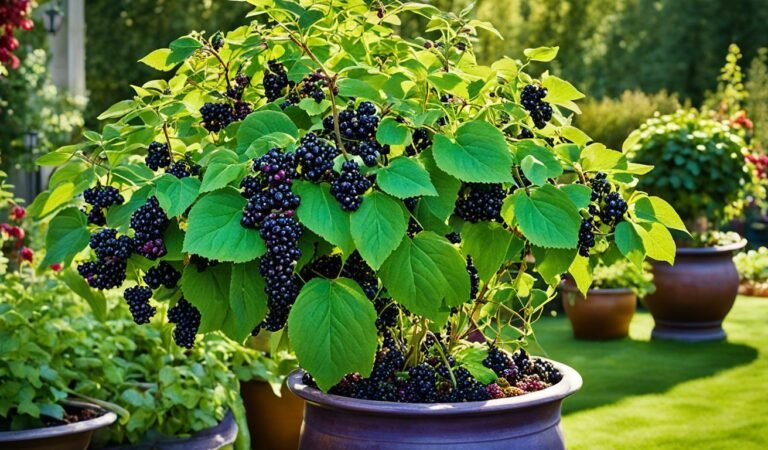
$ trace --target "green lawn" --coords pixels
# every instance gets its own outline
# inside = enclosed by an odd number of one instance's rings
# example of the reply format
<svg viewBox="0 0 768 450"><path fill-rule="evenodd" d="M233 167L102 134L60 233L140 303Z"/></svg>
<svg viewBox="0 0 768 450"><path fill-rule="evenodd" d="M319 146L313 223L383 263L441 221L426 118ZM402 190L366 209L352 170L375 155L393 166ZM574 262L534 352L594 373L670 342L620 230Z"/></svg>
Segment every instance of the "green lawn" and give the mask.
<svg viewBox="0 0 768 450"><path fill-rule="evenodd" d="M649 341L653 320L646 311L638 312L633 321L629 339L611 342L590 342L573 340L568 320L564 316L543 319L537 325L538 339L547 356L570 365L579 371L584 379L583 389L563 404L563 423L568 449L768 449L768 299L739 297L724 326L728 334L727 342L691 344Z"/></svg>

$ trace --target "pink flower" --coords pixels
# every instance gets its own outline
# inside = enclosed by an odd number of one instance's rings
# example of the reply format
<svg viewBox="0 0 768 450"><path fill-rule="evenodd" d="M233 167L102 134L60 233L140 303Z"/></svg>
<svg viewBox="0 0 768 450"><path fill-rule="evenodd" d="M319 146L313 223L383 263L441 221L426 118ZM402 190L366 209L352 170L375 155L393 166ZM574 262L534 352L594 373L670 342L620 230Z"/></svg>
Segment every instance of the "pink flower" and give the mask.
<svg viewBox="0 0 768 450"><path fill-rule="evenodd" d="M33 250L27 247L23 247L20 252L20 254L22 261L24 261L32 263L34 255L34 254Z"/></svg>
<svg viewBox="0 0 768 450"><path fill-rule="evenodd" d="M57 272L61 271L63 267L61 263L54 263L49 266L49 268L55 272Z"/></svg>
<svg viewBox="0 0 768 450"><path fill-rule="evenodd" d="M17 206L16 206L11 210L10 215L11 220L18 221L19 221L23 220L26 216L26 211L23 207Z"/></svg>

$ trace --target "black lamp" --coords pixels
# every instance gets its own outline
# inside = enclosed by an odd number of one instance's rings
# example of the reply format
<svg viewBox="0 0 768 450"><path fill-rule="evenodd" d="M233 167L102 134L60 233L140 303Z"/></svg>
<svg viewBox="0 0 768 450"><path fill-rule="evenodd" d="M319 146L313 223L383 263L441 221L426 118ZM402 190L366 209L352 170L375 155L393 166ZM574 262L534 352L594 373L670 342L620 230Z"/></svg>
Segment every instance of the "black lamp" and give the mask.
<svg viewBox="0 0 768 450"><path fill-rule="evenodd" d="M24 134L23 141L25 149L30 151L36 149L38 145L39 138L39 134L37 131L29 129Z"/></svg>
<svg viewBox="0 0 768 450"><path fill-rule="evenodd" d="M45 17L45 29L49 34L54 35L58 32L62 25L63 21L64 14L63 14L60 1L51 1L48 6L44 11Z"/></svg>

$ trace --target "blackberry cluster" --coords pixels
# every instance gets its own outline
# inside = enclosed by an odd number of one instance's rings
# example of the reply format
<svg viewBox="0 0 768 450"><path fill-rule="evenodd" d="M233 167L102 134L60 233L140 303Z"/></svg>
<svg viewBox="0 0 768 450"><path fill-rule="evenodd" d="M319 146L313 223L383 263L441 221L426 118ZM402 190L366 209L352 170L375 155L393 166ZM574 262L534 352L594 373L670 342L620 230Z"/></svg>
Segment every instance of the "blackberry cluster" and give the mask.
<svg viewBox="0 0 768 450"><path fill-rule="evenodd" d="M365 165L370 167L375 166L380 156L389 154L390 150L389 145L381 145L375 138L380 121L373 103L367 101L360 103L356 110L351 106L339 113L339 127L342 139L346 150L350 153L361 157ZM334 118L332 115L325 118L323 122L324 128L330 135L334 130Z"/></svg>
<svg viewBox="0 0 768 450"><path fill-rule="evenodd" d="M300 205L300 198L291 191L292 182L297 175L294 154L284 152L276 148L254 160L253 169L257 172L257 176L246 176L241 183L241 195L249 199L244 209L241 225L246 228L259 228L259 224L274 211L283 211L290 214Z"/></svg>
<svg viewBox="0 0 768 450"><path fill-rule="evenodd" d="M579 232L578 245L578 254L585 257L590 257L590 249L595 246L596 242L595 240L593 219L589 218L590 219L582 219L582 220Z"/></svg>
<svg viewBox="0 0 768 450"><path fill-rule="evenodd" d="M580 248L580 255L587 256L589 252L582 250L590 246L594 246L594 232L590 231L588 233L587 228L591 230L598 227L600 222L612 228L618 223L623 220L623 216L627 211L629 207L618 191L613 191L613 187L607 179L607 175L602 172L598 172L588 183L592 190L591 197L591 203L588 209L590 217L582 221L582 225L579 236Z"/></svg>
<svg viewBox="0 0 768 450"><path fill-rule="evenodd" d="M171 163L171 156L169 148L167 144L154 141L149 145L147 157L146 155L145 162L148 167L154 171L168 167Z"/></svg>
<svg viewBox="0 0 768 450"><path fill-rule="evenodd" d="M283 65L275 61L268 61L268 69L264 71L263 83L266 97L270 103L283 96L285 90L289 84L287 73Z"/></svg>
<svg viewBox="0 0 768 450"><path fill-rule="evenodd" d="M166 169L166 173L174 176L179 179L187 178L187 177L200 175L201 166L197 164L191 159L191 155L188 153L184 155L184 159L174 162Z"/></svg>
<svg viewBox="0 0 768 450"><path fill-rule="evenodd" d="M295 152L297 162L300 167L302 177L314 182L324 181L332 171L334 163L334 158L340 153L332 144L320 138L315 133L309 133L302 138L299 146Z"/></svg>
<svg viewBox="0 0 768 450"><path fill-rule="evenodd" d="M456 202L454 211L457 216L467 221L475 223L483 221L501 221L500 213L506 193L501 184L492 184L470 183L465 188Z"/></svg>
<svg viewBox="0 0 768 450"><path fill-rule="evenodd" d="M104 229L91 236L89 245L94 251L97 257L96 261L89 261L78 265L77 270L90 286L97 289L110 289L120 287L126 278L127 260L133 251L133 242L128 236L117 237L117 231L113 229Z"/></svg>
<svg viewBox="0 0 768 450"><path fill-rule="evenodd" d="M535 137L532 131L526 128L522 128L517 136L517 139L531 139Z"/></svg>
<svg viewBox="0 0 768 450"><path fill-rule="evenodd" d="M175 342L178 346L190 349L194 346L197 332L200 325L201 315L198 309L182 297L175 306L168 309L167 317L169 322L175 324L173 332L173 337Z"/></svg>
<svg viewBox="0 0 768 450"><path fill-rule="evenodd" d="M470 295L470 299L474 299L477 297L479 290L479 286L480 280L477 268L474 264L471 256L467 256L466 261L466 269L469 275L470 279L470 288L471 286Z"/></svg>
<svg viewBox="0 0 768 450"><path fill-rule="evenodd" d="M367 191L372 185L370 180L363 176L357 163L353 161L345 161L342 166L341 173L332 180L330 192L340 204L343 210L348 211L356 211L362 203L361 195Z"/></svg>
<svg viewBox="0 0 768 450"><path fill-rule="evenodd" d="M603 172L597 172L593 179L588 182L592 190L591 199L594 202L602 200L604 196L608 194L611 190L611 186L607 179L607 174Z"/></svg>
<svg viewBox="0 0 768 450"><path fill-rule="evenodd" d="M600 216L601 221L606 224L611 225L618 223L623 219L623 215L627 212L628 206L619 193L614 191L606 195L604 201Z"/></svg>
<svg viewBox="0 0 768 450"><path fill-rule="evenodd" d="M226 128L229 124L236 120L234 108L228 103L205 103L200 110L202 117L202 125L207 130L214 133Z"/></svg>
<svg viewBox="0 0 768 450"><path fill-rule="evenodd" d="M328 85L326 78L320 70L317 70L303 79L301 83L300 94L304 97L309 97L315 100L315 102L320 103L326 97L323 89Z"/></svg>
<svg viewBox="0 0 768 450"><path fill-rule="evenodd" d="M453 244L459 244L463 241L459 232L451 232L444 236Z"/></svg>
<svg viewBox="0 0 768 450"><path fill-rule="evenodd" d="M91 206L90 212L84 209L83 212L87 214L89 223L103 227L106 223L106 219L103 211L114 205L120 205L124 203L124 198L117 189L111 186L103 186L99 184L95 187L86 189L83 195L85 202Z"/></svg>
<svg viewBox="0 0 768 450"><path fill-rule="evenodd" d="M547 89L542 87L540 88L534 85L526 85L521 92L521 102L524 108L529 112L536 127L540 129L545 127L547 122L551 119L553 111L551 105L548 103L543 101L543 99L547 94Z"/></svg>
<svg viewBox="0 0 768 450"><path fill-rule="evenodd" d="M508 373L509 369L513 366L513 362L505 352L492 345L488 350L488 355L482 362L485 367L489 368L495 372L498 377L505 377Z"/></svg>
<svg viewBox="0 0 768 450"><path fill-rule="evenodd" d="M132 253L133 247L133 242L131 238L127 236L123 236L117 237L117 230L106 228L94 234L90 238L89 246L93 249L99 259L103 260L108 259L116 259L127 260Z"/></svg>
<svg viewBox="0 0 768 450"><path fill-rule="evenodd" d="M156 197L152 196L147 200L145 204L137 209L131 216L130 225L135 232L134 239L135 248L136 252L151 260L155 260L163 256L167 253L163 238L164 233L169 223L166 213L162 210Z"/></svg>
<svg viewBox="0 0 768 450"><path fill-rule="evenodd" d="M413 132L412 137L412 143L406 147L405 151L406 155L410 156L414 156L420 153L428 148L432 145L432 141L429 134L428 130L425 128L418 128Z"/></svg>
<svg viewBox="0 0 768 450"><path fill-rule="evenodd" d="M144 282L152 289L158 289L161 285L169 289L175 288L182 275L168 263L162 260L158 266L150 268L143 277Z"/></svg>
<svg viewBox="0 0 768 450"><path fill-rule="evenodd" d="M152 290L146 287L134 286L125 290L124 294L124 298L128 305L135 324L144 324L149 323L151 318L156 314L156 308L150 305L149 301L152 295Z"/></svg>

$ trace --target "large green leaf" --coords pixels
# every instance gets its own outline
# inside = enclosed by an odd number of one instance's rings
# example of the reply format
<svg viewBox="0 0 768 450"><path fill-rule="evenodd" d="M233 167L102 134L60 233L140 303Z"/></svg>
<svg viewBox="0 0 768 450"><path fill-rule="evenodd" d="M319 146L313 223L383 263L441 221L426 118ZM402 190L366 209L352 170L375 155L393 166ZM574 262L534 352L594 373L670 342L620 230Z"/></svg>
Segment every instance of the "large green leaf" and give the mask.
<svg viewBox="0 0 768 450"><path fill-rule="evenodd" d="M378 171L377 176L377 183L382 190L396 197L401 198L424 196L437 196L438 194L430 179L429 173L415 160L405 157L396 157L390 161L388 166Z"/></svg>
<svg viewBox="0 0 768 450"><path fill-rule="evenodd" d="M68 266L76 255L87 246L90 238L90 234L87 228L87 220L85 215L76 208L68 208L63 210L53 218L50 224L46 238L46 243L47 251L41 265L43 268L55 263L63 263L64 266Z"/></svg>
<svg viewBox="0 0 768 450"><path fill-rule="evenodd" d="M364 376L368 376L372 369L377 344L376 311L357 283L345 278L330 280L315 278L303 287L290 313L288 321L288 335L300 365L311 373L320 388L326 391L348 373L357 372Z"/></svg>
<svg viewBox="0 0 768 450"><path fill-rule="evenodd" d="M465 122L458 130L454 140L439 134L434 136L433 143L433 154L438 167L445 172L467 182L493 183L506 182L512 182L511 170L513 159L502 132L492 125L484 121Z"/></svg>
<svg viewBox="0 0 768 450"><path fill-rule="evenodd" d="M247 170L247 164L241 164L236 153L227 149L218 149L207 165L200 191L202 193L208 192L220 189L241 178Z"/></svg>
<svg viewBox="0 0 768 450"><path fill-rule="evenodd" d="M516 144L515 151L516 156L526 177L537 185L542 185L546 183L548 178L555 178L559 176L563 173L563 168L553 152L545 147L537 145L533 140L525 139L520 141Z"/></svg>
<svg viewBox="0 0 768 450"><path fill-rule="evenodd" d="M576 256L569 269L569 273L573 278L580 292L585 296L591 285L593 280L593 269L590 263L589 258L581 256Z"/></svg>
<svg viewBox="0 0 768 450"><path fill-rule="evenodd" d="M615 228L614 238L617 246L620 252L639 268L643 268L643 263L646 253L642 238L631 223L622 220Z"/></svg>
<svg viewBox="0 0 768 450"><path fill-rule="evenodd" d="M204 333L217 330L221 328L228 313L230 294L230 283L232 264L219 264L212 266L201 272L197 268L194 264L189 264L184 269L181 280L181 288L185 298L200 311L201 317L199 332Z"/></svg>
<svg viewBox="0 0 768 450"><path fill-rule="evenodd" d="M189 215L186 235L184 241L183 250L188 253L197 254L207 258L221 261L246 262L257 258L265 253L265 246L263 241L256 230L243 228L240 224L243 214L243 208L246 202L244 198L234 188L228 188L205 195L199 200L191 210Z"/></svg>
<svg viewBox="0 0 768 450"><path fill-rule="evenodd" d="M357 97L368 100L380 101L381 97L379 90L373 87L368 83L362 80L350 78L340 79L338 83L339 91L339 95L346 97Z"/></svg>
<svg viewBox="0 0 768 450"><path fill-rule="evenodd" d="M61 280L74 292L79 296L86 300L95 316L101 321L105 321L107 317L107 302L104 294L91 288L83 278L78 273L71 269L66 269L60 273Z"/></svg>
<svg viewBox="0 0 768 450"><path fill-rule="evenodd" d="M649 197L641 197L634 205L634 213L637 218L645 221L656 222L666 226L666 227L683 231L688 231L680 217L671 205L661 198L654 196Z"/></svg>
<svg viewBox="0 0 768 450"><path fill-rule="evenodd" d="M481 222L476 224L470 223L465 224L462 230L462 249L466 255L471 256L475 266L481 279L487 282L498 270L506 258L511 241L512 243L513 236L510 232L502 228L499 224L487 222Z"/></svg>
<svg viewBox="0 0 768 450"><path fill-rule="evenodd" d="M519 189L514 198L514 216L523 234L534 245L546 248L576 248L578 244L578 236L581 220L577 209L568 196L560 190L549 184L547 184L534 190L529 197Z"/></svg>
<svg viewBox="0 0 768 450"><path fill-rule="evenodd" d="M259 273L259 261L254 261L244 264L232 265L229 289L229 309L222 325L222 330L227 336L236 341L242 342L250 335L253 330L264 318L267 312L267 299L264 290L264 280Z"/></svg>
<svg viewBox="0 0 768 450"><path fill-rule="evenodd" d="M640 237L648 257L660 261L665 261L674 264L676 252L676 246L673 238L670 232L665 226L658 223L648 223L636 224L632 223L633 227Z"/></svg>
<svg viewBox="0 0 768 450"><path fill-rule="evenodd" d="M258 139L273 133L280 133L289 135L295 139L298 138L298 129L291 119L285 114L281 112L267 110L263 110L252 113L243 120L238 129L236 135L238 147L247 148Z"/></svg>
<svg viewBox="0 0 768 450"><path fill-rule="evenodd" d="M359 209L351 215L351 235L360 254L374 270L378 270L384 261L401 242L406 233L407 227L406 213L403 207L395 200L385 194L375 191L363 197L363 202Z"/></svg>
<svg viewBox="0 0 768 450"><path fill-rule="evenodd" d="M188 177L180 179L172 175L165 174L156 182L156 196L161 206L166 212L169 217L175 217L184 213L195 200L197 198L201 183L196 177Z"/></svg>
<svg viewBox="0 0 768 450"><path fill-rule="evenodd" d="M529 59L534 61L547 62L551 61L556 58L560 47L554 46L556 47L541 47L529 49L524 49L524 55Z"/></svg>
<svg viewBox="0 0 768 450"><path fill-rule="evenodd" d="M411 143L411 135L407 126L390 117L387 117L382 120L377 130L376 136L376 140L383 145L407 145Z"/></svg>
<svg viewBox="0 0 768 450"><path fill-rule="evenodd" d="M617 168L626 167L627 163L624 154L620 152L608 149L603 144L595 143L586 147L581 154L581 164L585 171L603 171Z"/></svg>
<svg viewBox="0 0 768 450"><path fill-rule="evenodd" d="M191 56L199 49L203 47L203 45L200 41L189 36L185 36L177 39L170 43L170 53L166 59L166 63L171 64L182 62Z"/></svg>
<svg viewBox="0 0 768 450"><path fill-rule="evenodd" d="M546 249L534 246L532 250L535 260L535 267L546 283L552 286L556 286L559 282L560 276L568 271L576 255L577 249Z"/></svg>
<svg viewBox="0 0 768 450"><path fill-rule="evenodd" d="M435 217L444 221L448 219L453 212L461 185L459 180L439 169L433 159L431 148L420 155L420 159L430 174L430 179L437 192L438 196L430 196L424 197L420 200L420 204L424 204Z"/></svg>
<svg viewBox="0 0 768 450"><path fill-rule="evenodd" d="M338 246L344 254L349 255L354 248L350 227L350 215L342 210L338 202L330 193L330 187L326 184L316 184L308 182L299 181L294 183L293 189L301 198L301 202L296 212L303 225L332 244Z"/></svg>
<svg viewBox="0 0 768 450"><path fill-rule="evenodd" d="M161 71L168 71L175 67L177 63L170 62L169 58L171 54L171 50L167 48L162 48L153 51L138 61L152 68Z"/></svg>

